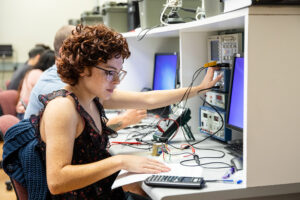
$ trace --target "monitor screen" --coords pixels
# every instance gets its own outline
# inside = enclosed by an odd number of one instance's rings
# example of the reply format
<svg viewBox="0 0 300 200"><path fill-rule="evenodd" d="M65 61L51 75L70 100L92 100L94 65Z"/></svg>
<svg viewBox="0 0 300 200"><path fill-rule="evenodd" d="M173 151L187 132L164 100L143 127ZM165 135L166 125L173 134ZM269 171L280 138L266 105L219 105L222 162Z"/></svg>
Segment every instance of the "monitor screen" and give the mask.
<svg viewBox="0 0 300 200"><path fill-rule="evenodd" d="M211 56L210 60L215 61L219 61L219 41L217 40L213 40L213 42L212 40L210 44L211 46Z"/></svg>
<svg viewBox="0 0 300 200"><path fill-rule="evenodd" d="M227 119L227 124L226 122L227 127L235 130L242 131L243 129L243 122L244 94L244 58L242 57L236 57L234 61L234 63L232 71L231 82L229 90L228 98Z"/></svg>
<svg viewBox="0 0 300 200"><path fill-rule="evenodd" d="M12 45L0 45L0 56L2 56L11 57L13 53Z"/></svg>
<svg viewBox="0 0 300 200"><path fill-rule="evenodd" d="M175 89L176 85L177 65L178 60L177 55L176 53L159 53L155 54L155 62L153 80L153 90L162 90Z"/></svg>

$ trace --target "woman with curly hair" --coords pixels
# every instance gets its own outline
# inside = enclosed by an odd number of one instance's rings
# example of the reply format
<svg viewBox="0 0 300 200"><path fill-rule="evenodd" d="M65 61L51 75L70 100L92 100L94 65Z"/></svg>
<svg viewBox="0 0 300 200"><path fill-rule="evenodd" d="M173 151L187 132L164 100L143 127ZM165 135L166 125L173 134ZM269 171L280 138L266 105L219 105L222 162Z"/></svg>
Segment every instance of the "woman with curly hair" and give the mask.
<svg viewBox="0 0 300 200"><path fill-rule="evenodd" d="M40 114L38 120L31 119L37 126L41 152L45 162L48 187L53 199L128 199L128 193L124 193L121 188L110 190L118 172L122 169L132 172L141 173L155 173L166 172L171 170L162 163L149 158L132 155L117 155L111 156L107 150L109 135L116 135L115 131L106 126L107 119L104 112L104 108L115 109L128 109L132 108L145 109L151 109L165 106L180 101L187 88L173 90L142 92L129 92L116 90L117 85L122 81L127 72L123 69L123 63L130 55L127 42L123 36L103 25L91 26L84 26L78 25L72 33L64 42L60 50L60 56L57 60L58 73L63 81L67 84L63 89L40 97L45 106L44 110ZM209 69L202 83L192 88L189 97L195 96L197 91L212 87L222 77L213 78L213 69Z"/></svg>

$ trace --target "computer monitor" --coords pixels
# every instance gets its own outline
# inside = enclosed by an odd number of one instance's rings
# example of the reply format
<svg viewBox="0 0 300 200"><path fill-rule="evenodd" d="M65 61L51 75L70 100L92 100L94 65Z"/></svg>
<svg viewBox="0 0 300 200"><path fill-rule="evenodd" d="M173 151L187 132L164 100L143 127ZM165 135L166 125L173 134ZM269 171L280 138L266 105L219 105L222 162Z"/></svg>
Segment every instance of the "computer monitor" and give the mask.
<svg viewBox="0 0 300 200"><path fill-rule="evenodd" d="M171 53L157 53L155 54L154 63L153 84L152 90L164 90L175 89L178 78L178 54L175 52ZM149 110L150 113L157 114L164 118L168 117L169 113L170 114L171 110L170 106L166 106L166 107L159 108L151 110Z"/></svg>
<svg viewBox="0 0 300 200"><path fill-rule="evenodd" d="M235 57L233 66L232 70L230 88L229 86L228 101L227 114L226 125L227 127L237 131L239 132L243 132L243 128L244 100L244 58L242 57Z"/></svg>
<svg viewBox="0 0 300 200"><path fill-rule="evenodd" d="M11 57L13 53L13 50L12 45L0 45L0 57Z"/></svg>
<svg viewBox="0 0 300 200"><path fill-rule="evenodd" d="M178 60L177 53L157 53L156 52L155 57L153 80L153 90L161 90L176 89L177 71Z"/></svg>

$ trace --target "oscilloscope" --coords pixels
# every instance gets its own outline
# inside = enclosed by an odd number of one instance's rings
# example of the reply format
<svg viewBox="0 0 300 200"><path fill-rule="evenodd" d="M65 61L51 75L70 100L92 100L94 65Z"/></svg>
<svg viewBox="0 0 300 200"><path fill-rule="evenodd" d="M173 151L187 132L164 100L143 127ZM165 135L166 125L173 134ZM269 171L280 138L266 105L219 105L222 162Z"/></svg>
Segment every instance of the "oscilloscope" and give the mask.
<svg viewBox="0 0 300 200"><path fill-rule="evenodd" d="M242 53L242 33L234 33L236 34L232 34L216 35L208 36L208 60L209 62L213 61L217 61L219 63L229 63L232 67L234 56L235 54Z"/></svg>

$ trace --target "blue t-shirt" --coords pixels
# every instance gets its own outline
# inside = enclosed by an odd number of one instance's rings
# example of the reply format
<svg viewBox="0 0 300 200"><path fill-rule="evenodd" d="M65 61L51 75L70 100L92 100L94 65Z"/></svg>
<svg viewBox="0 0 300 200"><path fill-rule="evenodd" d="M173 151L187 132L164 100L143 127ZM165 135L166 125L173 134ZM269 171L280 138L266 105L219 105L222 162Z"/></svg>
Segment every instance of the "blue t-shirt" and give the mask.
<svg viewBox="0 0 300 200"><path fill-rule="evenodd" d="M54 65L48 69L42 73L42 74L38 81L34 87L31 92L29 103L26 109L24 119L30 118L29 117L33 114L38 114L41 109L43 108L43 104L38 100L38 96L41 94L47 94L52 92L53 91L58 90L64 87L66 85L61 80L57 73L57 69L56 65Z"/></svg>

